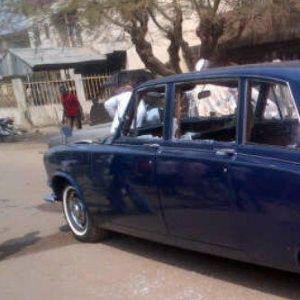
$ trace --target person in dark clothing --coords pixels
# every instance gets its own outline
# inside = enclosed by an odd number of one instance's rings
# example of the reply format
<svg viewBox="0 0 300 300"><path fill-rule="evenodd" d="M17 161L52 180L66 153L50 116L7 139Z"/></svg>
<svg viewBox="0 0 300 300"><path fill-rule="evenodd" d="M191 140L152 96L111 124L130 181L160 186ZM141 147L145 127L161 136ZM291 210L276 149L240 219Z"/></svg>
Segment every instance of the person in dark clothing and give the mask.
<svg viewBox="0 0 300 300"><path fill-rule="evenodd" d="M61 99L64 111L63 114L63 124L68 124L66 125L70 126L73 130L74 124L78 130L82 128L82 116L83 118L82 109L77 97L74 93L68 91L66 87L61 85L60 89L61 95Z"/></svg>
<svg viewBox="0 0 300 300"><path fill-rule="evenodd" d="M99 124L104 123L110 122L111 120L110 116L109 116L104 107L104 104L99 102L97 98L93 98L92 101L93 104L92 105L90 112L90 124L91 126Z"/></svg>

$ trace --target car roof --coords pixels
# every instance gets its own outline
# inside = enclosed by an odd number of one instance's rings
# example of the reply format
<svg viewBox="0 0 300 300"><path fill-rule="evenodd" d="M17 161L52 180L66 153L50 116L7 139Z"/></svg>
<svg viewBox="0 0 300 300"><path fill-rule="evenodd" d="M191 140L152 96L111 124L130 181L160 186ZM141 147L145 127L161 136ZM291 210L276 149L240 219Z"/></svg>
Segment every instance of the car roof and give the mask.
<svg viewBox="0 0 300 300"><path fill-rule="evenodd" d="M186 73L169 76L149 81L139 86L139 88L146 87L150 85L163 84L175 82L180 82L184 81L191 80L203 79L213 77L261 77L277 79L287 81L298 81L300 78L300 61L294 61L275 63L252 64L246 65L241 65L226 67L211 68L196 72Z"/></svg>

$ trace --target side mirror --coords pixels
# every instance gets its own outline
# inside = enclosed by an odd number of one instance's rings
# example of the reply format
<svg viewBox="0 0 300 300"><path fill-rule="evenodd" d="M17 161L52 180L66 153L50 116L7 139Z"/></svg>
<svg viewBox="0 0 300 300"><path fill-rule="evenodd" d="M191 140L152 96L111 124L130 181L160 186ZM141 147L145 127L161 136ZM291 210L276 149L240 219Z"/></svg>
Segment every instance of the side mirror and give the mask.
<svg viewBox="0 0 300 300"><path fill-rule="evenodd" d="M198 93L198 99L200 99L207 98L211 96L211 92L208 90L204 90L206 91L202 91Z"/></svg>

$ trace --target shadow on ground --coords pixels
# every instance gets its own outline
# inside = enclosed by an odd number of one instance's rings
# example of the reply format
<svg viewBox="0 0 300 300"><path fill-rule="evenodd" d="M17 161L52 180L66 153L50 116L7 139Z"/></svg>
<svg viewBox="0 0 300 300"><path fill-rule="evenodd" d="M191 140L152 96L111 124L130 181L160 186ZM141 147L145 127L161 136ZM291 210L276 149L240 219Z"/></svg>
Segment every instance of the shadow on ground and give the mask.
<svg viewBox="0 0 300 300"><path fill-rule="evenodd" d="M180 268L231 283L244 286L251 289L258 290L262 292L290 299L300 299L300 275L295 274L235 261L208 255L180 249L173 247L159 244L123 235L113 234L112 238L105 241L106 245L128 252Z"/></svg>
<svg viewBox="0 0 300 300"><path fill-rule="evenodd" d="M60 203L53 203L51 204L47 203L43 203L36 206L34 207L37 209L44 212L57 213L62 213L62 204Z"/></svg>
<svg viewBox="0 0 300 300"><path fill-rule="evenodd" d="M31 246L37 243L40 239L39 235L39 231L35 231L25 235L22 237L11 239L5 242L0 245L0 261L5 259L6 258L22 251L26 250L26 248Z"/></svg>
<svg viewBox="0 0 300 300"><path fill-rule="evenodd" d="M154 260L179 268L213 278L263 292L269 294L288 299L300 299L300 276L295 274L262 267L198 253L135 238L119 234L113 234L111 238L103 242L105 245ZM68 226L64 225L59 228L59 232L49 236L41 237L39 231L30 232L21 237L16 238L6 241L0 245L0 264L3 260L36 253L52 249L59 248L78 243L71 234ZM38 205L39 210L54 212L61 212L61 206L51 207L45 205Z"/></svg>
<svg viewBox="0 0 300 300"><path fill-rule="evenodd" d="M70 233L67 226L60 227L60 232L48 236L42 237L40 236L40 232L36 231L25 234L24 236L8 240L0 244L0 262L6 259L20 256L32 254L52 249L64 247L73 244L77 243L77 242Z"/></svg>

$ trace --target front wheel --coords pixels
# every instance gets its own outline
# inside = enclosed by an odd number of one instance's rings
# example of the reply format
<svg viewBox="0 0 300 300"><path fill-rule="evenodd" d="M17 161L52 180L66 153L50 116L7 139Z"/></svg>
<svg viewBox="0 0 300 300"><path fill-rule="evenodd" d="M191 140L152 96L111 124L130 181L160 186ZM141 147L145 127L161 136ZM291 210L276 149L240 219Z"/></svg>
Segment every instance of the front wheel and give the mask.
<svg viewBox="0 0 300 300"><path fill-rule="evenodd" d="M107 233L105 230L101 229L94 225L93 221L85 205L76 189L73 186L69 185L64 189L63 196L63 211L68 224L75 238L81 241L86 242L96 242L106 237Z"/></svg>

